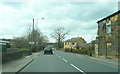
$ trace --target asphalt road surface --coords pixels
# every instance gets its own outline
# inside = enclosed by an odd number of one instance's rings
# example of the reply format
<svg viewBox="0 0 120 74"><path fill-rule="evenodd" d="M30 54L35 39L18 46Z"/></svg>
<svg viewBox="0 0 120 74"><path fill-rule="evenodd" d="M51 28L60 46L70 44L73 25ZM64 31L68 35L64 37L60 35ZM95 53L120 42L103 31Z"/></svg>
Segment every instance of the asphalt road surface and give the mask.
<svg viewBox="0 0 120 74"><path fill-rule="evenodd" d="M50 54L46 54L44 55L43 51L40 52L40 56L34 60L34 61L24 68L21 72L82 72L83 74L87 72L118 72L118 66L106 63L104 63L94 60L87 56L83 55L76 54L63 52L64 51L58 51L56 49L52 55Z"/></svg>

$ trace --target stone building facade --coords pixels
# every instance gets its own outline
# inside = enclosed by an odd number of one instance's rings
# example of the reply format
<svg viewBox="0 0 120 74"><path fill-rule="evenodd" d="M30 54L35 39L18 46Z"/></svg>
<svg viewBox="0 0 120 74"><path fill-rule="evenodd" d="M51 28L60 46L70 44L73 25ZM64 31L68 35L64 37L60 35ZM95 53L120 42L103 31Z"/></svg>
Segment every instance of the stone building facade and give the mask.
<svg viewBox="0 0 120 74"><path fill-rule="evenodd" d="M81 37L75 37L77 38L72 38L68 40L67 39L64 43L64 49L69 48L73 48L73 49L77 47L75 46L79 46L79 48L81 48L85 46L86 44L87 46L87 42Z"/></svg>
<svg viewBox="0 0 120 74"><path fill-rule="evenodd" d="M98 56L102 56L111 57L111 58L116 57L114 58L118 57L118 49L120 49L119 44L118 46L120 37L119 35L120 31L119 28L120 30L120 21L119 23L120 19L120 16L119 18L120 14L120 10L102 19L97 22L98 24Z"/></svg>

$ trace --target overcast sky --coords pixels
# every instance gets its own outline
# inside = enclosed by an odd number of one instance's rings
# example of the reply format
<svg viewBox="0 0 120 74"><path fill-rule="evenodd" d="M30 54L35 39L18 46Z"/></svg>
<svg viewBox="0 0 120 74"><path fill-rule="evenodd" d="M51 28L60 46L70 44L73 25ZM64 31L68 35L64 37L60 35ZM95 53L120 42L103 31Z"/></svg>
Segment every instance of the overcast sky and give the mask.
<svg viewBox="0 0 120 74"><path fill-rule="evenodd" d="M54 42L54 40L50 38L50 33L52 33L54 29L55 29L58 27L64 27L65 29L70 31L70 33L68 37L65 39L68 39L74 37L83 37L87 42L91 42L89 41L94 40L97 35L97 26L98 26L96 22L101 19L117 11L118 9L118 2L108 2L110 1L102 2L41 2L29 1L27 2L0 2L0 38L7 38L9 39L17 36L21 36L23 34L27 31L27 27L31 25L32 23L32 19L35 18L35 23L37 22L37 18L39 18L38 22L38 26L41 32L43 32L44 35L47 35L50 41L50 42ZM45 18L44 20L40 18Z"/></svg>

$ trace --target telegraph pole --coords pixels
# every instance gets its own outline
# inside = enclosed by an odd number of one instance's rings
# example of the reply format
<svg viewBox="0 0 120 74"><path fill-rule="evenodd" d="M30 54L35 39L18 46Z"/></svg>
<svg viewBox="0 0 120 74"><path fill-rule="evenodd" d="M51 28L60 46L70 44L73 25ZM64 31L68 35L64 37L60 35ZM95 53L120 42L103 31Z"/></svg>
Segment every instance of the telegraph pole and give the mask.
<svg viewBox="0 0 120 74"><path fill-rule="evenodd" d="M34 36L33 38L34 30L34 17L33 20L33 26L31 36L32 43L31 44L31 55L32 53L32 49L34 42L34 38L33 40Z"/></svg>
<svg viewBox="0 0 120 74"><path fill-rule="evenodd" d="M34 17L33 19L33 32L34 30Z"/></svg>
<svg viewBox="0 0 120 74"><path fill-rule="evenodd" d="M37 33L36 31L37 35L37 39L36 37L37 41L36 39L37 49L37 53L38 51L38 33L39 35L38 30L38 17L37 20Z"/></svg>

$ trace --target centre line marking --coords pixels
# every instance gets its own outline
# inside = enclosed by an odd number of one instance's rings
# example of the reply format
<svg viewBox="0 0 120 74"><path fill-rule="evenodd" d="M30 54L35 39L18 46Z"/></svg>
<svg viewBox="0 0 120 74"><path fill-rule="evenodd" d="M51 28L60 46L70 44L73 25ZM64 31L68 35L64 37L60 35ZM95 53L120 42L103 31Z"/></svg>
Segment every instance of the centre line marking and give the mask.
<svg viewBox="0 0 120 74"><path fill-rule="evenodd" d="M66 62L68 61L63 58L62 59Z"/></svg>
<svg viewBox="0 0 120 74"><path fill-rule="evenodd" d="M76 69L84 74L86 74L86 73L79 69L79 68L72 64L69 64Z"/></svg>

